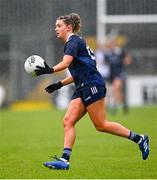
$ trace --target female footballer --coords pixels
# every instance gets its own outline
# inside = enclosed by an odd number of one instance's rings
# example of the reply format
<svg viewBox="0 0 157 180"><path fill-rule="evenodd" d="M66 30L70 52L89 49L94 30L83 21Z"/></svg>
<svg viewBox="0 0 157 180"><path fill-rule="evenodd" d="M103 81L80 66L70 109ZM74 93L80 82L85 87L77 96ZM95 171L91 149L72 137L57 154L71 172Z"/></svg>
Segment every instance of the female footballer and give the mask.
<svg viewBox="0 0 157 180"><path fill-rule="evenodd" d="M141 151L143 159L146 160L149 154L149 143L148 136L144 135L140 135L130 130L118 123L108 121L106 115L106 111L104 108L104 99L106 95L106 89L104 85L104 81L102 77L96 68L96 62L94 54L92 50L86 44L85 40L77 34L80 30L81 26L81 20L78 14L73 13L57 17L55 28L56 36L64 42L64 53L63 60L59 63L51 68L45 63L45 68L38 66L35 72L37 76L44 74L51 74L68 68L70 72L71 76L68 77L56 83L52 84L45 88L45 89L49 94L56 90L64 86L74 82L75 86L76 87L67 111L64 118L64 146L63 153L61 158L53 157L56 159L53 161L44 163L45 166L50 168L57 169L69 169L70 165L69 163L70 157L75 140L76 132L75 125L87 112L90 118L96 129L101 132L104 132L123 137L131 140L138 144Z"/></svg>

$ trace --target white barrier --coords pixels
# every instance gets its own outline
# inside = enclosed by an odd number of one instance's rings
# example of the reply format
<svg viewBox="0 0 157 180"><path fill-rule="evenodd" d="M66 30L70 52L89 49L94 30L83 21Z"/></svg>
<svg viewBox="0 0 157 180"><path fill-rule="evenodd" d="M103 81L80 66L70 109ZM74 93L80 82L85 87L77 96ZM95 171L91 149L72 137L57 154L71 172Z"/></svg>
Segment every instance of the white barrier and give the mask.
<svg viewBox="0 0 157 180"><path fill-rule="evenodd" d="M6 93L4 87L0 85L0 109L1 107L4 102Z"/></svg>
<svg viewBox="0 0 157 180"><path fill-rule="evenodd" d="M132 76L128 77L127 84L127 97L128 105L131 106L140 106L146 104L157 104L157 76L151 76L147 75L149 76Z"/></svg>

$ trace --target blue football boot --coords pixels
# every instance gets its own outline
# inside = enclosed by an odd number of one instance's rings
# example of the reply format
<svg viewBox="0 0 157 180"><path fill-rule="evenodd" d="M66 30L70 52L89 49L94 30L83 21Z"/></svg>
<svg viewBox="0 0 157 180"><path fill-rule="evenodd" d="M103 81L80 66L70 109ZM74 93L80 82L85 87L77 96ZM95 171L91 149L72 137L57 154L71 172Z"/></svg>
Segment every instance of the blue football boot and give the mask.
<svg viewBox="0 0 157 180"><path fill-rule="evenodd" d="M149 154L149 149L150 151L149 146L149 137L146 135L141 135L142 138L141 138L140 142L138 142L140 150L141 150L142 154L143 161L144 160L146 160L148 158Z"/></svg>
<svg viewBox="0 0 157 180"><path fill-rule="evenodd" d="M59 158L56 156L52 158L56 159L54 160L56 161L46 162L45 161L44 166L49 168L52 169L64 170L68 170L69 168L69 162L66 160L62 158Z"/></svg>

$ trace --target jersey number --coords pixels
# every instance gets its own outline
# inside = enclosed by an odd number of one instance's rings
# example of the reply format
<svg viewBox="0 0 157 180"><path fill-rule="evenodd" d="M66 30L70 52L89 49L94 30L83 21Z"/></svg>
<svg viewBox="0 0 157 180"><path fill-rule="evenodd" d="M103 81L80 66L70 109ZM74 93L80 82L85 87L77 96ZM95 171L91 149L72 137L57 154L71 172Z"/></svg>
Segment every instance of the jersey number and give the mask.
<svg viewBox="0 0 157 180"><path fill-rule="evenodd" d="M91 58L91 59L95 60L95 56L93 51L92 50L89 46L85 47L87 48L88 53Z"/></svg>

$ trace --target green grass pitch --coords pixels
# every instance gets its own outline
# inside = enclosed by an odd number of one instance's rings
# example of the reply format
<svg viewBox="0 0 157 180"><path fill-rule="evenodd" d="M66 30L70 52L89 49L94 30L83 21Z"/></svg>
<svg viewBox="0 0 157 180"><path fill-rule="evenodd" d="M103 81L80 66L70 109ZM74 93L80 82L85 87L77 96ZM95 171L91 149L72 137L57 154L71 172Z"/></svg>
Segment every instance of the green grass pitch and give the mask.
<svg viewBox="0 0 157 180"><path fill-rule="evenodd" d="M108 117L110 120L119 122L135 132L148 134L150 138L150 144L151 152L148 160L143 161L141 157L141 153L136 144L126 139L104 133L97 132L89 118L88 115L81 119L76 126L77 132L77 136L74 148L73 149L71 159L71 166L68 171L50 170L43 166L43 162L51 160L50 156L52 156L56 154L60 156L63 148L63 134L62 119L65 112L54 109L50 111L19 112L15 112L7 110L1 110L0 113L0 179L69 179L67 178L76 179L103 179L107 178L112 179L153 179L157 178L157 106L151 107L131 108L129 115L124 115L120 112L114 116L109 115Z"/></svg>

